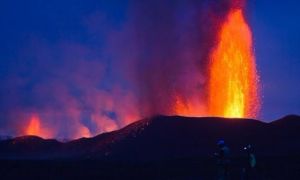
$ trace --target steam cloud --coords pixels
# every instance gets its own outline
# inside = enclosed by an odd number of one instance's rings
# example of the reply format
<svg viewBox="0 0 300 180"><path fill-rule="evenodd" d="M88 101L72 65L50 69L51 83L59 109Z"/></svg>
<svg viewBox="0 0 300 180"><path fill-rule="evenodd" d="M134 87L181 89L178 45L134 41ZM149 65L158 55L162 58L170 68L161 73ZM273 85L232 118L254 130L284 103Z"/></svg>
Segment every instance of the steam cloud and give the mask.
<svg viewBox="0 0 300 180"><path fill-rule="evenodd" d="M1 117L0 126L0 134L23 135L33 114L38 114L41 121L41 136L47 137L70 138L78 138L84 136L92 136L100 133L117 129L141 118L157 114L174 114L174 103L179 96L184 102L191 100L205 106L208 55L215 42L216 32L230 7L241 1L219 0L212 1L208 0L201 1L197 0L154 0L150 1L130 1L125 12L126 16L123 22L117 27L111 26L106 15L98 12L93 13L83 19L89 40L102 39L93 46L85 43L70 41L62 39L58 42L50 43L38 38L33 38L22 50L19 57L11 61L9 73L4 76L0 76L0 83L4 86L0 87L0 113Z"/></svg>

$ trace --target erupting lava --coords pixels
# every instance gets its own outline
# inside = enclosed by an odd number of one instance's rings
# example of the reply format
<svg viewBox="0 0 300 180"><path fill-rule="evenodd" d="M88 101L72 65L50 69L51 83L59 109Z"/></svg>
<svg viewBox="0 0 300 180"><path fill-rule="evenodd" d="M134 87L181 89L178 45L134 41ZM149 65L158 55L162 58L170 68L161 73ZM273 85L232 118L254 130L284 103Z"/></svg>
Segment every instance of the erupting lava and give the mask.
<svg viewBox="0 0 300 180"><path fill-rule="evenodd" d="M220 30L217 43L211 54L209 69L208 100L208 115L215 116L241 118L248 117L255 117L259 108L258 87L258 77L256 69L255 59L252 48L252 36L250 28L246 22L241 8L235 8L230 11Z"/></svg>
<svg viewBox="0 0 300 180"><path fill-rule="evenodd" d="M29 124L26 130L26 135L41 135L40 120L38 115L33 115L30 120Z"/></svg>

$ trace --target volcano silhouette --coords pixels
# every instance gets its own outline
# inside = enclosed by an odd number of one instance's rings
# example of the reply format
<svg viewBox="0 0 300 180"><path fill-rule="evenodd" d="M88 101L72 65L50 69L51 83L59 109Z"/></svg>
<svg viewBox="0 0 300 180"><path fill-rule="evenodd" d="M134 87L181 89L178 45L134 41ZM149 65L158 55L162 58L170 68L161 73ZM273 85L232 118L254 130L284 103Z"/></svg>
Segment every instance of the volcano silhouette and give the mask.
<svg viewBox="0 0 300 180"><path fill-rule="evenodd" d="M0 159L70 159L74 158L87 159L121 160L130 161L149 161L210 156L216 149L216 141L223 138L232 150L232 154L238 156L243 154L242 147L248 144L252 144L257 154L261 156L280 156L287 155L300 156L300 116L291 115L270 123L265 123L257 120L249 119L232 119L208 117L195 118L191 117L169 116L158 116L151 118L141 120L131 124L119 130L103 134L90 138L83 138L64 143L54 140L47 140L33 136L26 136L0 141Z"/></svg>
<svg viewBox="0 0 300 180"><path fill-rule="evenodd" d="M208 117L197 118L174 116L157 116L138 121L116 131L101 134L91 138L83 138L64 143L58 141L54 139L44 139L34 136L26 136L9 139L0 140L0 169L1 179L130 179L214 179L216 175L216 160L212 154L217 151L216 142L220 139L224 139L230 148L232 157L231 172L232 179L240 179L241 169L245 163L246 156L242 149L245 145L250 144L254 147L254 151L257 158L259 176L265 179L300 179L300 116L291 115L270 123L266 123L251 119L232 119Z"/></svg>

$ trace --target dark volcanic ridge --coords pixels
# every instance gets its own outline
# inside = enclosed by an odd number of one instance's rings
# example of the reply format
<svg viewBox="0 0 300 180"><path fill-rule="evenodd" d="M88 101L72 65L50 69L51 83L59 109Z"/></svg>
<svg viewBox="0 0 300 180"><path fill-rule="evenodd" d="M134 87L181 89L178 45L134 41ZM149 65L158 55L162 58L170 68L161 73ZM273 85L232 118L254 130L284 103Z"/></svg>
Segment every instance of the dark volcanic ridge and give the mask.
<svg viewBox="0 0 300 180"><path fill-rule="evenodd" d="M141 161L181 158L202 157L211 156L216 150L216 141L220 139L224 139L232 150L232 154L238 156L243 154L242 148L249 143L253 145L257 155L268 156L300 155L300 116L290 115L270 123L265 123L257 120L249 119L238 120L234 119L210 117L203 117L199 118L191 117L169 116L156 116L152 118L144 119L131 124L119 130L103 134L90 138L83 138L64 143L51 139L44 139L34 136L24 136L0 141L0 159L71 159L75 158L92 159Z"/></svg>

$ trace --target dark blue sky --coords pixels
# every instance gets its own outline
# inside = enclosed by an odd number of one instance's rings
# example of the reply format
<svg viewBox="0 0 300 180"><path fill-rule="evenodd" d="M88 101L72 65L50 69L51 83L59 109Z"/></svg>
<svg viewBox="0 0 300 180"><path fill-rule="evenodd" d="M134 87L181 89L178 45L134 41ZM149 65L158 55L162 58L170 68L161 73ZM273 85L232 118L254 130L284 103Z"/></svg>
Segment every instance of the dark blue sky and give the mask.
<svg viewBox="0 0 300 180"><path fill-rule="evenodd" d="M0 92L0 113L2 117L7 118L10 110L21 111L25 106L28 112L34 111L36 105L48 111L46 103L62 105L61 100L42 97L41 92L47 92L56 97L55 93L46 91L44 87L51 88L51 86L39 85L48 83L56 87L61 85L61 90L65 90L63 84L69 83L68 86L73 87L71 94L80 97L82 96L80 87L77 91L77 85L82 83L81 77L88 77L90 81L84 82L86 86L96 86L106 90L102 93L115 89L115 84L119 84L119 88L128 90L131 86L124 80L127 76L131 76L130 72L123 74L118 72L119 67L114 66L120 46L116 46L118 40L112 33L122 38L122 32L129 30L123 27L129 20L129 10L128 1L86 0L61 1L55 0L50 1L32 0L25 1L21 0L0 1L0 81L1 85ZM256 57L262 85L262 109L260 118L269 121L291 113L300 114L300 23L300 2L291 0L282 1L258 0L249 0L247 8L247 17L253 32ZM106 117L116 117L123 112L112 112L109 105L104 113ZM86 113L91 113L90 104L82 101L80 109L87 109ZM87 72L99 77L95 81L101 80L100 84L93 82ZM8 128L9 121L0 119L0 126ZM77 120L89 127L94 125L82 120ZM77 81L73 84L69 80L77 76ZM84 66L92 68L83 70L79 67ZM131 47L126 47L128 55ZM90 88L83 92L91 92ZM122 90L116 94L124 94ZM57 73L52 72L57 68ZM56 82L59 78L62 82ZM131 65L122 64L126 67ZM70 100L66 98L63 102ZM78 106L77 102L74 107Z"/></svg>
<svg viewBox="0 0 300 180"><path fill-rule="evenodd" d="M277 0L273 1L263 0L255 0L253 1L249 1L249 18L254 35L255 49L258 67L261 78L263 100L261 118L268 120L272 120L284 115L293 113L298 115L300 112L300 32L300 2L292 0L281 1Z"/></svg>

